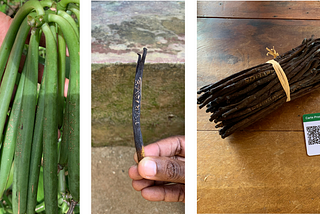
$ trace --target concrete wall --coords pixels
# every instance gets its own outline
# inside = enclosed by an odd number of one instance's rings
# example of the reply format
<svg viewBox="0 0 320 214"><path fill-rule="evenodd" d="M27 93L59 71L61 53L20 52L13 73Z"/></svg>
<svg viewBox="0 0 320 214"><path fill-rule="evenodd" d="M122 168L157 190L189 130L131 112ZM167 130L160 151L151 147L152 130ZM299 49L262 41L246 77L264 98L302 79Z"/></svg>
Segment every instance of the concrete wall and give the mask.
<svg viewBox="0 0 320 214"><path fill-rule="evenodd" d="M160 2L154 1L150 2L122 1L114 1L110 2L92 2L92 10L91 15L92 22L91 27L92 63L113 63L117 62L130 63L137 61L136 53L141 52L143 47L148 48L148 55L146 63L185 63L184 59L185 53L184 49L185 45L185 27L184 20L185 6L184 2Z"/></svg>

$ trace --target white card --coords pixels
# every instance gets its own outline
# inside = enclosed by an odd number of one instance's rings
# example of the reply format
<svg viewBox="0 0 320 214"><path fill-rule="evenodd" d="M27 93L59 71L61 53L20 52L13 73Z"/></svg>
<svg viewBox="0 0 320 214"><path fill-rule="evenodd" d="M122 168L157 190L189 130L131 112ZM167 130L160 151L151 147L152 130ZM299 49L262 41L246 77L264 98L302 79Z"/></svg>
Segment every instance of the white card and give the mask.
<svg viewBox="0 0 320 214"><path fill-rule="evenodd" d="M320 113L316 113L314 114L307 114L303 115L303 122L305 138L307 153L309 156L320 155Z"/></svg>

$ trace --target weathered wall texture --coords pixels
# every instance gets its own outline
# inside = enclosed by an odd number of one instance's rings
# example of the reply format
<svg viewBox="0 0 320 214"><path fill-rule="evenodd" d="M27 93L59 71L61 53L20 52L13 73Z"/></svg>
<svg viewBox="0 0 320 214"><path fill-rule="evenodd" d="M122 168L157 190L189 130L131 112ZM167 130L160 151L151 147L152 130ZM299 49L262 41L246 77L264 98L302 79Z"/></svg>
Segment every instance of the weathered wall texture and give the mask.
<svg viewBox="0 0 320 214"><path fill-rule="evenodd" d="M148 54L146 63L184 63L185 50L185 27L184 20L185 6L184 2L139 2L122 1L118 2L92 2L91 33L92 55L92 63L116 63L114 62L131 63L136 62L136 53L141 52L143 47L148 48Z"/></svg>
<svg viewBox="0 0 320 214"><path fill-rule="evenodd" d="M132 123L132 102L135 68L136 64L122 64L120 65L108 65L92 71L92 146L134 146ZM174 135L184 135L184 123L185 96L184 91L184 64L147 64L144 68L142 92L141 125L142 132L145 145L160 139Z"/></svg>

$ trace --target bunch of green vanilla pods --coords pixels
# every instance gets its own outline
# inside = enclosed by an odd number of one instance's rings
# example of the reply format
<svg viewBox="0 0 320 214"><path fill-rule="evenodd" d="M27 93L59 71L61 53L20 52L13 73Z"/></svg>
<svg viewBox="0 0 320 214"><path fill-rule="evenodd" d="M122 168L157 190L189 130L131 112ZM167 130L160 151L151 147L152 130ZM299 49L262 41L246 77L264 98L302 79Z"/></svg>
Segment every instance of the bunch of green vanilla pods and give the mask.
<svg viewBox="0 0 320 214"><path fill-rule="evenodd" d="M79 61L80 50L79 35L80 15L80 0L63 0L56 2L49 0L40 1L29 0L18 11L13 20L0 49L0 75L2 79L0 87L0 150L0 213L49 213L53 214L79 212L80 192L80 172L79 127L80 69ZM38 83L38 77L39 63L43 63L44 69L41 83ZM21 56L26 52L26 59L21 73L18 72ZM65 79L67 75L69 82L67 99L64 95ZM40 40L45 37L45 47L40 47ZM44 56L40 56L39 49L45 50ZM58 137L58 132L63 134Z"/></svg>

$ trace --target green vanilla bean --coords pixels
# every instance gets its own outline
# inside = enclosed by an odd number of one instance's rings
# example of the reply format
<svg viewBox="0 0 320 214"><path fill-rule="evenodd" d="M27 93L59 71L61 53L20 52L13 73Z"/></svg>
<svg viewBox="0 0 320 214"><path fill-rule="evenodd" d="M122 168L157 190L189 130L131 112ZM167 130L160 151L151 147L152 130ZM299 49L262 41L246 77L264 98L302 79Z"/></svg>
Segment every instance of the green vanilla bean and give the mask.
<svg viewBox="0 0 320 214"><path fill-rule="evenodd" d="M20 204L18 198L18 176L20 168L20 163L22 147L20 137L21 139L21 129L17 128L16 139L16 145L14 157L15 164L13 173L14 173L13 177L12 194L12 206L13 212L14 214L18 213L18 209ZM21 118L19 114L18 121L18 127L19 127L21 123ZM24 65L25 73L26 71L27 63L25 63ZM24 89L24 84L23 87ZM21 109L20 112L21 114Z"/></svg>
<svg viewBox="0 0 320 214"><path fill-rule="evenodd" d="M40 213L46 211L46 209L45 202L41 202L43 203L38 204L36 207L35 211L36 213Z"/></svg>
<svg viewBox="0 0 320 214"><path fill-rule="evenodd" d="M80 0L60 0L62 1L58 2L57 6L57 10L61 10L65 11L69 3L71 3L80 4Z"/></svg>
<svg viewBox="0 0 320 214"><path fill-rule="evenodd" d="M69 149L68 158L68 181L70 192L73 198L76 202L80 201L80 146L80 126L79 122L80 112L79 106L80 100L80 74L79 57L80 53L79 46L79 41L74 31L71 31L71 26L65 19L58 15L52 14L47 14L45 19L49 22L56 22L60 27L62 31L65 38L66 42L70 55L70 70L68 91L67 102L69 116L68 120L69 124L69 130L68 151Z"/></svg>
<svg viewBox="0 0 320 214"><path fill-rule="evenodd" d="M68 149L69 131L69 116L68 105L66 105L65 110L63 117L63 132L62 139L59 150L59 168L62 169L67 165L68 161Z"/></svg>
<svg viewBox="0 0 320 214"><path fill-rule="evenodd" d="M65 208L66 204L64 200L64 199L66 195L66 182L65 173L65 169L63 169L59 171L58 176L58 188L59 206L59 213L64 213L68 210L68 206L66 207Z"/></svg>
<svg viewBox="0 0 320 214"><path fill-rule="evenodd" d="M39 181L41 162L43 147L43 125L44 107L45 91L46 67L44 69L38 101L35 124L32 147L31 156L30 168L28 188L27 212L27 214L33 214L37 203L37 196Z"/></svg>
<svg viewBox="0 0 320 214"><path fill-rule="evenodd" d="M14 161L15 163L13 171L13 175L12 194L12 206L13 212L14 214L18 213L19 202L18 199L18 177L20 166L20 162L22 147L20 137L21 139L21 130L18 128L17 127L16 139L16 143L14 157ZM21 107L20 110L18 118L18 127L20 126L21 120L20 114L21 112ZM22 73L26 74L27 64L28 63L25 63L24 66ZM22 85L23 89L24 87L24 82ZM22 103L22 97L21 99L21 105Z"/></svg>
<svg viewBox="0 0 320 214"><path fill-rule="evenodd" d="M6 113L7 113L9 106L16 79L20 62L21 57L25 41L27 37L30 27L27 23L27 18L25 18L19 30L14 44L12 48L10 56L7 64L6 71L3 78L0 88L0 101L1 99L0 106L0 129L1 133L2 133L7 115Z"/></svg>
<svg viewBox="0 0 320 214"><path fill-rule="evenodd" d="M79 31L77 25L74 20L69 14L64 11L59 10L57 13L57 15L58 15L64 18L72 27L72 28L77 36L78 40L79 38Z"/></svg>
<svg viewBox="0 0 320 214"><path fill-rule="evenodd" d="M21 111L21 126L19 127L22 136L21 137L22 150L19 164L20 166L18 177L18 200L20 204L18 211L20 213L26 213L28 183L29 175L30 158L31 152L35 114L37 99L38 65L39 46L40 40L39 29L35 28L31 32L28 55L26 75L26 78L24 86L22 102Z"/></svg>
<svg viewBox="0 0 320 214"><path fill-rule="evenodd" d="M57 44L57 36L56 25L53 23L49 23L49 26L53 36L54 36L55 41Z"/></svg>
<svg viewBox="0 0 320 214"><path fill-rule="evenodd" d="M25 18L30 12L34 10L36 11L38 16L41 16L45 14L44 10L40 2L36 1L28 1L19 9L13 20L0 48L0 76L2 76L5 67L7 63L7 62L10 52L11 49L16 37L16 35L22 23Z"/></svg>
<svg viewBox="0 0 320 214"><path fill-rule="evenodd" d="M58 127L57 120L57 83L58 79L57 58L57 48L54 36L51 31L49 26L46 22L41 28L45 35L46 41L46 68L45 91L43 131L43 158L44 180L44 189L46 213L51 213L53 214L58 213L57 186L58 182L57 177L57 164L58 160L57 145L58 140L57 131Z"/></svg>
<svg viewBox="0 0 320 214"><path fill-rule="evenodd" d="M68 5L67 9L76 15L78 21L78 25L80 25L80 12L79 7L73 4L68 4Z"/></svg>
<svg viewBox="0 0 320 214"><path fill-rule="evenodd" d="M6 188L6 185L11 166L11 163L13 159L16 144L18 121L19 116L20 118L21 104L23 91L25 79L26 68L26 64L25 63L24 67L23 71L22 71L19 83L10 115L7 128L3 146L2 151L0 170L0 197L1 199L2 195Z"/></svg>
<svg viewBox="0 0 320 214"><path fill-rule="evenodd" d="M61 30L59 26L58 29L58 72L59 70L58 77L58 127L61 128L63 121L63 110L65 98L64 97L65 76L66 70L66 44Z"/></svg>
<svg viewBox="0 0 320 214"><path fill-rule="evenodd" d="M66 193L66 184L65 173L65 169L62 169L58 174L58 189L59 193L64 194Z"/></svg>
<svg viewBox="0 0 320 214"><path fill-rule="evenodd" d="M43 167L40 167L40 170L38 182L37 198L37 202L45 201L44 200L44 192L43 177Z"/></svg>
<svg viewBox="0 0 320 214"><path fill-rule="evenodd" d="M14 160L11 165L11 166L7 182L6 189L9 189L13 182L13 174L14 164Z"/></svg>
<svg viewBox="0 0 320 214"><path fill-rule="evenodd" d="M2 101L0 104L0 112L7 112L18 71L19 63L20 65L20 60L23 49L24 43L28 34L30 27L27 23L27 18L25 18L22 23L20 27L14 43L12 47L11 53L7 64L6 71L4 75L0 89L0 100ZM16 145L15 152L15 161L13 183L13 191L12 204L14 213L18 212L17 184L18 179L19 163L21 149L21 145ZM7 115L6 114L0 114L0 130L4 130L3 129L5 121ZM1 45L1 48L6 46ZM19 136L17 133L17 139ZM10 46L6 48L11 48ZM7 38L8 32L6 36ZM1 49L0 52L1 54Z"/></svg>
<svg viewBox="0 0 320 214"><path fill-rule="evenodd" d="M4 139L4 135L2 135L4 134L0 135L0 152L3 144ZM0 159L0 165L1 163L1 158ZM1 156L1 152L0 155Z"/></svg>
<svg viewBox="0 0 320 214"><path fill-rule="evenodd" d="M40 2L40 3L42 7L46 7L50 8L54 5L52 4L56 2L49 0L43 0L41 1Z"/></svg>
<svg viewBox="0 0 320 214"><path fill-rule="evenodd" d="M68 204L66 203L68 202L63 202L61 206L60 213L60 214L64 214L68 212L69 208Z"/></svg>

